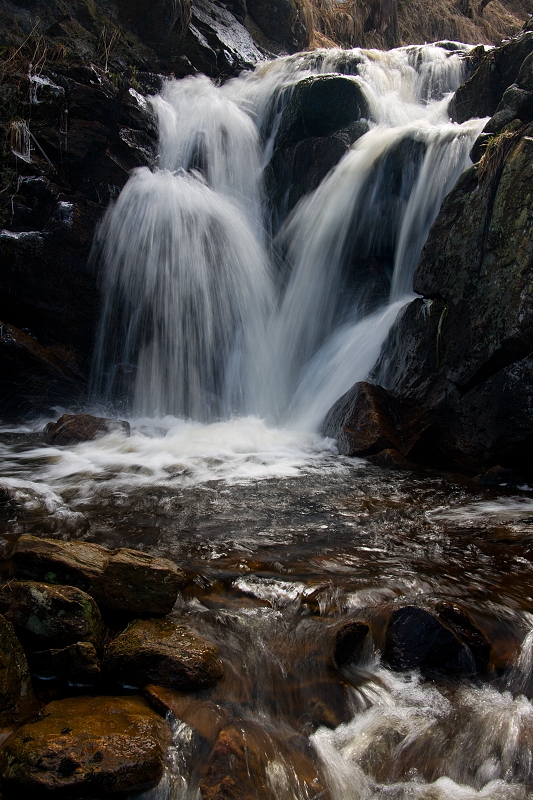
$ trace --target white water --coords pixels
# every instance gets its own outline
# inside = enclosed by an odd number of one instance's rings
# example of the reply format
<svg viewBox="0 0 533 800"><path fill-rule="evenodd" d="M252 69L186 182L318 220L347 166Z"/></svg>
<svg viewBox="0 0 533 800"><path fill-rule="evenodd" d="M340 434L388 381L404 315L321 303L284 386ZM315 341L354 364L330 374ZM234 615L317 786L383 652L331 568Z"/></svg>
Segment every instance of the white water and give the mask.
<svg viewBox="0 0 533 800"><path fill-rule="evenodd" d="M138 416L174 415L204 422L254 414L275 425L316 431L332 403L356 381L366 378L400 307L410 298L416 261L443 198L469 163L468 153L483 124L478 120L460 126L450 123L446 112L449 96L464 77L462 55L433 45L387 52L326 50L280 59L217 88L205 76L169 82L152 102L159 121L160 141L158 169L137 169L104 221L98 240L104 268L104 305L93 372L94 395ZM271 155L282 112L298 79L349 70L363 91L370 109L369 128L314 192L301 200L272 242L268 204L263 191L262 172ZM376 290L357 259L378 257L384 248L391 252L390 270ZM399 186L391 196L392 171ZM408 155L395 155L403 146Z"/></svg>

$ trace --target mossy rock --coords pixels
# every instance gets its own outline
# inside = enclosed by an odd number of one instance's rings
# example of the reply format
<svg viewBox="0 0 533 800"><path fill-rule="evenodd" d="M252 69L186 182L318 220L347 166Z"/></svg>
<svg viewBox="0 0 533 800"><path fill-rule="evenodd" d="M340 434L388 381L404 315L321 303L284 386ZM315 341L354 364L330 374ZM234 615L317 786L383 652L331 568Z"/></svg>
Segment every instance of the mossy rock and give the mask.
<svg viewBox="0 0 533 800"><path fill-rule="evenodd" d="M224 671L216 646L204 639L186 626L162 619L148 619L134 621L105 648L103 664L104 669L118 682L124 685L142 687L150 683L187 690L193 690L206 688L215 684L222 678Z"/></svg>

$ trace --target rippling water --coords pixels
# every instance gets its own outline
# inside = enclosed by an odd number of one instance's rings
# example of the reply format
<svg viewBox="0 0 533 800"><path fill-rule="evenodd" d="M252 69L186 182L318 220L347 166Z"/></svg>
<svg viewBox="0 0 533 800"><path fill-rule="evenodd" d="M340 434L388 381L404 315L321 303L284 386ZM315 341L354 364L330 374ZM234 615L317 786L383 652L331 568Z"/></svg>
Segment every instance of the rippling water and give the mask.
<svg viewBox="0 0 533 800"><path fill-rule="evenodd" d="M33 431L1 432L0 486L9 487L15 503L2 509L1 530L9 539L23 532L133 547L172 558L187 570L188 583L172 615L184 619L217 643L226 665L226 677L217 687L194 695L201 708L216 708L252 742L259 742L268 758L269 797L284 798L435 800L528 798L533 742L533 707L529 699L532 652L533 535L533 500L529 492L482 491L470 480L428 471L410 472L378 469L361 460L338 457L333 442L317 436L269 428L255 417L206 425L167 418L155 421L135 420L131 439L118 434L72 447L46 447ZM344 620L362 618L405 599L419 606L449 598L465 607L493 644L493 673L483 680L427 681L416 673L395 673L379 665L379 651L369 648L360 664L339 671L332 662L333 637ZM199 776L208 752L189 710L187 721L175 721L172 765L162 785L148 796L162 800L197 797ZM325 794L313 794L301 778L301 753L310 758Z"/></svg>

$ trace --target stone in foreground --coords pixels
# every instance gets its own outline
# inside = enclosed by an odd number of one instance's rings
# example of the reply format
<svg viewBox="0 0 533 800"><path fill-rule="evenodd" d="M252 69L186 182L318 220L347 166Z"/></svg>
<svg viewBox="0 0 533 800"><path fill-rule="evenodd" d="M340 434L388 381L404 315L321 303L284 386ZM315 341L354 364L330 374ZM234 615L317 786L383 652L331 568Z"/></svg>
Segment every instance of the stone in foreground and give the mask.
<svg viewBox="0 0 533 800"><path fill-rule="evenodd" d="M89 414L71 415L64 414L56 423L49 423L44 430L46 443L50 445L69 445L91 440L115 432L121 432L128 436L130 435L130 426L127 421L95 417Z"/></svg>
<svg viewBox="0 0 533 800"><path fill-rule="evenodd" d="M45 707L37 718L21 727L6 740L0 752L0 771L3 789L9 794L29 797L46 795L52 792L75 797L145 791L157 785L163 774L166 753L171 737L169 725L151 709L144 699L137 697L78 697L52 702Z"/></svg>
<svg viewBox="0 0 533 800"><path fill-rule="evenodd" d="M169 620L156 619L134 620L106 649L104 655L104 669L108 671L116 681L124 685L142 687L150 683L187 690L203 689L212 686L222 678L224 671L216 646L204 639L184 625L174 623Z"/></svg>
<svg viewBox="0 0 533 800"><path fill-rule="evenodd" d="M0 615L0 727L22 720L38 709L38 705L33 692L28 665L24 652L17 638L12 624Z"/></svg>
<svg viewBox="0 0 533 800"><path fill-rule="evenodd" d="M99 605L111 610L134 614L161 615L169 613L176 601L178 592L185 580L184 573L169 560L151 556L142 552L125 548L110 550L99 545L83 542L65 542L22 535L18 542L12 560L16 576L58 584L67 584L76 586L89 593Z"/></svg>
<svg viewBox="0 0 533 800"><path fill-rule="evenodd" d="M55 586L43 583L30 581L11 581L0 588L0 611L14 626L23 643L33 649L62 648L77 642L89 642L96 647L100 646L103 633L101 616L97 605L91 596L74 586Z"/></svg>

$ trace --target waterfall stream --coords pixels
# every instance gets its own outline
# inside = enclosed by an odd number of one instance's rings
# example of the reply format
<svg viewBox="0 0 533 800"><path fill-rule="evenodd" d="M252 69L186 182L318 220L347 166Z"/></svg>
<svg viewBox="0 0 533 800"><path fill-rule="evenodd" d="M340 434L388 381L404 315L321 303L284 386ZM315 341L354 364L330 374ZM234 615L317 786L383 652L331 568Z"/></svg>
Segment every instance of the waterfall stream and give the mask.
<svg viewBox="0 0 533 800"><path fill-rule="evenodd" d="M422 247L442 200L469 162L469 150L484 124L478 120L456 126L447 117L448 98L464 78L464 50L425 45L386 52L325 50L280 59L219 87L203 76L168 82L152 103L159 122L160 145L157 170L137 169L103 222L98 245L104 272L104 304L93 373L94 395L146 417L169 414L209 422L234 416L257 415L272 424L315 430L333 401L370 371L397 310L411 295L413 273ZM313 192L304 197L287 216L274 214L263 184L283 115L299 81L316 76L342 74L361 89L369 108L368 129ZM370 267L354 263L358 258L381 259L385 251L391 255L377 283Z"/></svg>

